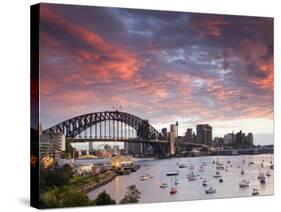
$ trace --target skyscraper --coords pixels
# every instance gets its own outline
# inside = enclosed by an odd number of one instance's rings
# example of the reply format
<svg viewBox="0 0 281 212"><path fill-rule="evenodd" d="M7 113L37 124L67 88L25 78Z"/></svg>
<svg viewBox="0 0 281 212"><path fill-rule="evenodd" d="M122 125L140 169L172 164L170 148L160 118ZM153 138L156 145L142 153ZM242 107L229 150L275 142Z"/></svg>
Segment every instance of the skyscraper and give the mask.
<svg viewBox="0 0 281 212"><path fill-rule="evenodd" d="M212 127L210 125L206 124L201 124L203 125L197 125L196 128L197 137L198 143L207 145L211 145L212 143Z"/></svg>
<svg viewBox="0 0 281 212"><path fill-rule="evenodd" d="M171 124L170 127L170 153L171 155L175 154L175 142L178 135L177 134L177 125L173 124Z"/></svg>
<svg viewBox="0 0 281 212"><path fill-rule="evenodd" d="M162 133L165 139L166 137L166 140L168 136L167 135L167 128L163 128L162 131Z"/></svg>
<svg viewBox="0 0 281 212"><path fill-rule="evenodd" d="M232 131L232 133L225 134L224 137L224 144L227 145L231 144L235 144L236 137L236 133L235 135Z"/></svg>
<svg viewBox="0 0 281 212"><path fill-rule="evenodd" d="M236 135L236 140L235 144L237 145L241 145L246 144L246 138L245 133L242 133L241 129Z"/></svg>
<svg viewBox="0 0 281 212"><path fill-rule="evenodd" d="M253 145L253 134L252 133L248 133L247 137L247 141L248 145Z"/></svg>
<svg viewBox="0 0 281 212"><path fill-rule="evenodd" d="M188 142L193 142L193 135L192 128L187 128L186 134L185 135L187 143Z"/></svg>

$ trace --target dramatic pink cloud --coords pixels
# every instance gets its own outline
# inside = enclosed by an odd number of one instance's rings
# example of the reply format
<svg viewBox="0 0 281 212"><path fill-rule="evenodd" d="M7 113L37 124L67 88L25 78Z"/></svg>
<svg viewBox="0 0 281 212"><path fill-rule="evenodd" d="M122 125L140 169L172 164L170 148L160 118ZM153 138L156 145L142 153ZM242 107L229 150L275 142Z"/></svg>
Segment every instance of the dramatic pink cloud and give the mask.
<svg viewBox="0 0 281 212"><path fill-rule="evenodd" d="M109 8L111 9L41 4L40 47L40 93L41 113L43 124L48 127L66 119L85 113L116 109L121 106L121 110L128 112L149 120L156 125L173 122L179 119L187 126L191 124L230 120L253 118L273 119L273 83L274 79L272 19L265 18L230 16L184 13L173 13L169 15L147 11L140 13L135 13L131 10Z"/></svg>

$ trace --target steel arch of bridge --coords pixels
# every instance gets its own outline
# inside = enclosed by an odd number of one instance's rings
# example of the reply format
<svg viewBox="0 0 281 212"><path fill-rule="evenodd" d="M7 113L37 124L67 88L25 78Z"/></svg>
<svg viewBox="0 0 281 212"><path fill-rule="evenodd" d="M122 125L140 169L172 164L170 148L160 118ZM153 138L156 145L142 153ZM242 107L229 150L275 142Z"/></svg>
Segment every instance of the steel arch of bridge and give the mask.
<svg viewBox="0 0 281 212"><path fill-rule="evenodd" d="M143 139L154 140L158 140L163 139L162 133L160 133L148 123L148 121L142 119L134 115L125 112L115 111L106 111L104 112L100 112L84 114L67 120L60 123L43 131L43 133L63 133L67 139L73 139L78 135L89 128L102 122L109 121L116 121L121 122L135 129L137 133L137 137Z"/></svg>

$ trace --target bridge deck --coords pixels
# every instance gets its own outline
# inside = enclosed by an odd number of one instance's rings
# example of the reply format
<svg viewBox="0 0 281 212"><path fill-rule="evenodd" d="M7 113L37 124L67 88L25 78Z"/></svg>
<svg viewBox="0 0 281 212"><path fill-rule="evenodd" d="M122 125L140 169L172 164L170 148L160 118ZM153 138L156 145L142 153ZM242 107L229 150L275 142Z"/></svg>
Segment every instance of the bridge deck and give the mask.
<svg viewBox="0 0 281 212"><path fill-rule="evenodd" d="M169 142L165 140L153 140L134 138L73 138L75 139L71 138L70 139L66 138L66 141L69 142L73 143L88 142L123 142L140 143L151 143L168 144Z"/></svg>

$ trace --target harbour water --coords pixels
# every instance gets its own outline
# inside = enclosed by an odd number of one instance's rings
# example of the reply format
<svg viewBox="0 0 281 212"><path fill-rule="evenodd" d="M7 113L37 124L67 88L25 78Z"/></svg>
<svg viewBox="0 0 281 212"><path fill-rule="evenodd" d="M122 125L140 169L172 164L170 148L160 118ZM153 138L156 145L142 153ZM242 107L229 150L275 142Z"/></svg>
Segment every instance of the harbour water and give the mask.
<svg viewBox="0 0 281 212"><path fill-rule="evenodd" d="M118 202L123 198L126 192L126 188L130 185L136 185L137 188L141 193L140 203L145 203L169 201L192 200L216 198L242 197L251 196L253 188L259 189L260 195L272 195L274 191L274 174L272 169L271 172L272 175L266 178L266 183L261 185L258 179L259 172L266 173L270 164L273 159L272 155L267 154L265 155L249 155L227 156L212 156L188 158L156 159L137 160L135 163L141 165L141 168L136 172L129 174L131 175L118 176L111 182L99 188L88 193L89 199L94 199L104 190L114 199ZM171 185L171 179L165 175L170 171L179 171L179 175L176 177L179 183L176 187L178 192L171 196L169 192ZM221 184L218 179L213 177L216 171L216 166L212 161L218 161L228 167L228 171L220 170L223 180ZM246 179L250 181L250 186L245 188L240 188L239 183L242 179ZM188 181L187 176L191 171L198 175L198 179L193 181ZM211 186L216 189L216 193L206 195L205 190ZM141 175L150 174L153 178L148 180L142 181L140 179ZM166 188L160 188L160 183L164 181L170 185ZM181 164L182 163L186 164L189 168L178 168L177 163ZM208 186L203 188L202 183L203 179L207 180ZM204 171L199 173L199 168L205 162ZM241 168L243 167L245 174L241 176ZM263 160L264 168L260 168ZM190 166L194 166L194 169L190 171ZM249 162L253 162L253 164L249 166ZM226 162L230 160L230 164Z"/></svg>

